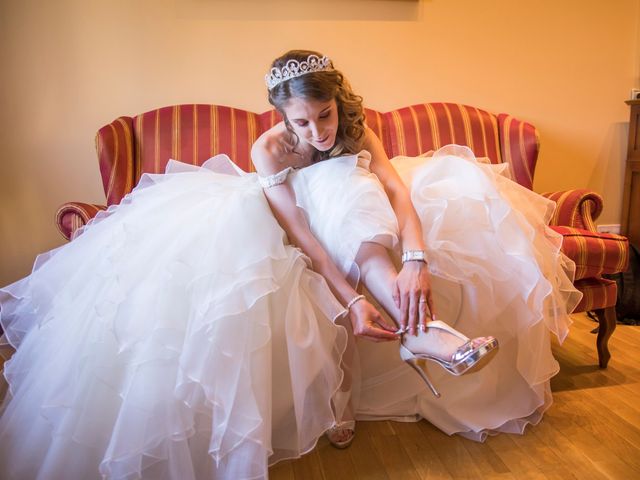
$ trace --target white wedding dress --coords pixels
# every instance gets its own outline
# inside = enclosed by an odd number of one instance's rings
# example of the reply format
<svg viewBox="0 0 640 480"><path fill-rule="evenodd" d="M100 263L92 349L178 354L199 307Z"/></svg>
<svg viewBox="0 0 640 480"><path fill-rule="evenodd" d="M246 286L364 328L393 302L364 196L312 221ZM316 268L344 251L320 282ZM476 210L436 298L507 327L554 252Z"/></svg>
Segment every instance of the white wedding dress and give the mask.
<svg viewBox="0 0 640 480"><path fill-rule="evenodd" d="M120 204L97 216L71 243L38 257L32 275L0 290L0 320L6 339L18 350L4 366L9 388L0 419L0 478L135 479L266 478L270 464L308 452L343 408L345 396L337 392L344 376L339 364L349 339L343 309L300 251L290 245L270 210L256 175L241 172L224 156L216 156L199 168L171 160L164 175L144 175L136 188ZM428 366L443 396L435 400L416 374L399 360L397 343L377 344L358 342L352 385L356 418L427 419L447 433L459 433L478 439L497 431L521 432L527 423L536 423L551 401L549 379L559 368L550 351L549 333L565 338L571 312L581 295L572 287L573 264L559 252L560 237L545 227L554 204L501 176L493 167L478 163L467 148L447 147L430 159L395 158L394 164L409 186L424 228L438 316L469 336L495 335L501 351L483 371L462 377L451 377L437 367ZM313 231L345 275L354 283L359 280L354 258L363 241L380 242L398 256L397 222L378 178L368 170L369 154L363 151L290 172L288 178Z"/></svg>

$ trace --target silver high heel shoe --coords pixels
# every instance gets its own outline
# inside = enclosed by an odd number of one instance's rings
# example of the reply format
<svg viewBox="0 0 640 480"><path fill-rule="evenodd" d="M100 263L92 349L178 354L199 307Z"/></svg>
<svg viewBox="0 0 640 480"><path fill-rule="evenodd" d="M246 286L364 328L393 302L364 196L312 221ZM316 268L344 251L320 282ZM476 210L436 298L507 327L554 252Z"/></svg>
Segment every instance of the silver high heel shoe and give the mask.
<svg viewBox="0 0 640 480"><path fill-rule="evenodd" d="M434 361L451 374L458 376L478 370L487 364L490 359L497 353L499 346L497 340L492 336L470 339L440 320L436 320L426 323L427 329L432 328L444 331L460 339L461 344L449 359L443 358L437 355L437 345L433 345L433 342L425 342L426 332L420 331L418 335L403 335L400 351L401 358L419 374L437 399L441 396L432 383L427 374L417 363L417 359L424 359Z"/></svg>

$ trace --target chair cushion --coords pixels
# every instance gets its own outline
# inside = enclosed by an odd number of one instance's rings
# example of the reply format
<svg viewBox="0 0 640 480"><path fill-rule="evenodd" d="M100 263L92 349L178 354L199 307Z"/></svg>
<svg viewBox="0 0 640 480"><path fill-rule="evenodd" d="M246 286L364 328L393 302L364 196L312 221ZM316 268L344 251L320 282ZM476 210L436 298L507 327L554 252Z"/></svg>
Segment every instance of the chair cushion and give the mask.
<svg viewBox="0 0 640 480"><path fill-rule="evenodd" d="M606 233L599 233L573 227L559 226L551 226L553 230L563 235L562 252L576 263L576 280L594 277L599 277L603 274L611 274L623 271L627 268L629 251L628 246L628 241L624 236Z"/></svg>

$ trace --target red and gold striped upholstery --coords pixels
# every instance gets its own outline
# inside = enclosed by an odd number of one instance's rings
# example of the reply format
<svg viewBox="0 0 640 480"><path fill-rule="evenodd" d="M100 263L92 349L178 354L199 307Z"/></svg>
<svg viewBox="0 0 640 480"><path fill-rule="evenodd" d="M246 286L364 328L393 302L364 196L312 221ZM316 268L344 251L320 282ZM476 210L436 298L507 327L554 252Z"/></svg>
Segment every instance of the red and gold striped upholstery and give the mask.
<svg viewBox="0 0 640 480"><path fill-rule="evenodd" d="M282 116L275 110L269 110L259 115L259 119L260 131L264 132L268 130L275 125L281 121L282 121Z"/></svg>
<svg viewBox="0 0 640 480"><path fill-rule="evenodd" d="M372 109L365 108L365 123L378 137L382 142L386 152L391 152L388 130L387 126L386 126L384 114Z"/></svg>
<svg viewBox="0 0 640 480"><path fill-rule="evenodd" d="M251 170L250 149L261 131L257 114L229 107L210 105L177 105L147 112L133 118L121 117L98 131L96 142L103 182L108 205L118 203L126 193L131 191L143 173L162 173L169 159L200 165L209 158L220 153L227 153L242 169Z"/></svg>
<svg viewBox="0 0 640 480"><path fill-rule="evenodd" d="M533 184L533 177L539 149L539 136L534 126L506 114L494 115L486 111L466 105L447 103L428 103L403 108L384 114L389 143L387 150L390 156L402 155L413 156L450 144L467 145L477 157L488 157L492 163L509 163L513 178L522 185L531 189Z"/></svg>
<svg viewBox="0 0 640 480"><path fill-rule="evenodd" d="M517 119L507 114L499 114L498 116L502 161L509 164L514 179L519 183L527 188L531 189L533 184L533 177L539 150L539 135L536 128L532 125L528 123Z"/></svg>
<svg viewBox="0 0 640 480"><path fill-rule="evenodd" d="M551 226L555 231L563 235L562 251L576 263L576 280L594 277L599 277L603 274L613 274L626 270L629 260L629 251L627 238L619 235L593 232L588 230L564 226Z"/></svg>
<svg viewBox="0 0 640 480"><path fill-rule="evenodd" d="M542 195L556 202L557 206L553 216L550 222L551 225L562 225L589 230L595 233L596 229L594 220L598 218L603 208L603 201L601 196L595 192L584 189L576 189L567 191L542 193Z"/></svg>
<svg viewBox="0 0 640 480"><path fill-rule="evenodd" d="M100 211L106 210L106 206L74 202L70 202L62 205L56 213L56 223L60 231L67 239L71 239L76 231L83 226Z"/></svg>
<svg viewBox="0 0 640 480"><path fill-rule="evenodd" d="M603 310L615 306L617 299L617 286L615 281L602 278L586 278L575 282L574 286L583 293L583 298L574 311L581 312L597 310Z"/></svg>
<svg viewBox="0 0 640 480"><path fill-rule="evenodd" d="M136 169L134 173L137 182L142 173L163 173L169 158L196 165L200 165L209 158L221 153L227 154L238 166L247 171L251 170L250 151L260 132L257 115L248 111L223 106L207 105L180 105L171 107L165 107L139 115L134 120Z"/></svg>
<svg viewBox="0 0 640 480"><path fill-rule="evenodd" d="M135 167L133 126L131 117L120 117L111 123L101 128L98 132L95 140L103 186L106 195L107 205L116 204L134 187L134 171Z"/></svg>
<svg viewBox="0 0 640 480"><path fill-rule="evenodd" d="M416 156L431 150L435 150L447 144L455 144L469 146L476 156L489 158L492 163L502 163L498 125L496 116L478 108L458 104L444 103L428 103L403 108L389 112L385 114L385 122L389 132L390 143L388 152L391 157L398 155Z"/></svg>

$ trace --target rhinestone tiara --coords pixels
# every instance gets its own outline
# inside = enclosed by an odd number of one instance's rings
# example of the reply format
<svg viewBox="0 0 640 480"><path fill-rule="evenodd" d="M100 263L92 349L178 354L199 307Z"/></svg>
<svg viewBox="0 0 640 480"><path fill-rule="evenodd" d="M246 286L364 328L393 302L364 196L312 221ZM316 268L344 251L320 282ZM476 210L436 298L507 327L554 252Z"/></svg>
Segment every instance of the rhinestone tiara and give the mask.
<svg viewBox="0 0 640 480"><path fill-rule="evenodd" d="M325 56L320 57L314 54L307 56L307 60L300 62L294 59L288 60L282 68L273 67L268 74L265 75L265 81L269 91L279 84L290 79L298 77L310 73L315 72L332 70L331 60Z"/></svg>

